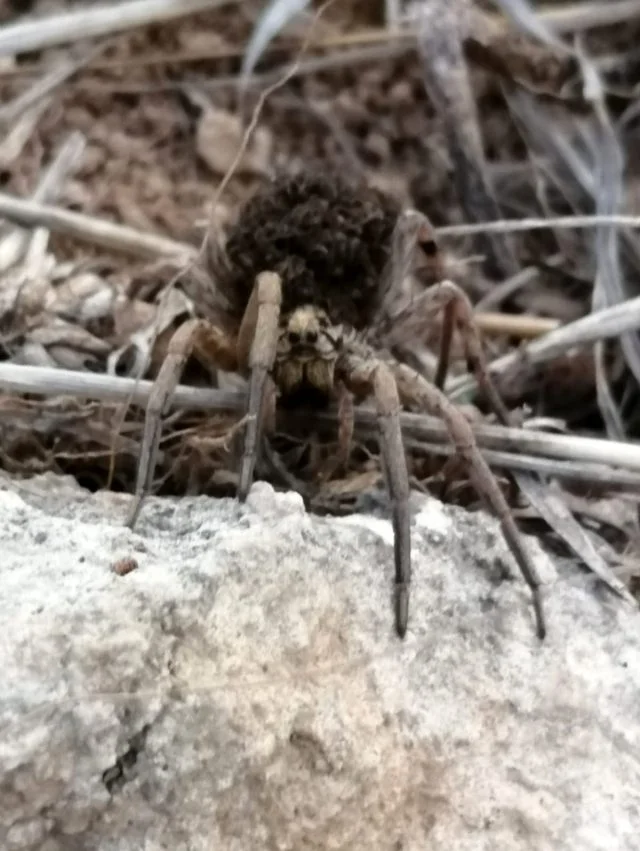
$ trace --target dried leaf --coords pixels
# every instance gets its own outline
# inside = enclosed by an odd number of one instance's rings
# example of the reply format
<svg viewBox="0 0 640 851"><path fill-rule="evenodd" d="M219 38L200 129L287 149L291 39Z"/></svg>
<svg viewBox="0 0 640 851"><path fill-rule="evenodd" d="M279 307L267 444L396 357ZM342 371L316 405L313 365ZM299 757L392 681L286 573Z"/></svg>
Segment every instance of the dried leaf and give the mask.
<svg viewBox="0 0 640 851"><path fill-rule="evenodd" d="M114 308L116 296L115 288L101 277L93 273L85 272L69 278L60 286L50 291L45 302L45 307L51 312L68 320L74 320L82 323L111 316Z"/></svg>
<svg viewBox="0 0 640 851"><path fill-rule="evenodd" d="M241 146L245 130L239 117L208 105L202 112L197 128L196 145L198 154L214 173L224 175L231 168ZM244 172L249 174L266 175L269 171L272 149L272 135L265 127L257 127L254 132L237 167L238 174Z"/></svg>
<svg viewBox="0 0 640 851"><path fill-rule="evenodd" d="M12 317L21 320L34 315L43 310L46 301L50 296L53 290L48 273L49 269L43 268L43 274L32 275L23 267L10 270L0 277L0 323Z"/></svg>
<svg viewBox="0 0 640 851"><path fill-rule="evenodd" d="M79 326L71 323L59 317L46 317L48 322L30 330L26 335L26 341L40 344L48 348L57 345L67 346L90 355L101 356L107 355L111 349L110 345Z"/></svg>
<svg viewBox="0 0 640 851"><path fill-rule="evenodd" d="M181 291L172 286L163 293L157 306L152 306L153 312L149 321L142 327L131 335L128 341L110 355L107 362L107 373L112 375L116 374L138 378L142 377L150 364L156 339L179 318L194 316L193 302ZM143 316L143 309L138 303L137 308L139 316Z"/></svg>
<svg viewBox="0 0 640 851"><path fill-rule="evenodd" d="M114 326L115 335L118 345L123 345L133 335L151 324L157 311L156 306L140 299L131 299L121 294L116 300L114 307Z"/></svg>
<svg viewBox="0 0 640 851"><path fill-rule="evenodd" d="M186 30L180 29L177 34L181 47L184 51L196 54L204 54L213 55L222 51L231 49L229 42L219 33L206 30Z"/></svg>
<svg viewBox="0 0 640 851"><path fill-rule="evenodd" d="M379 484L381 478L381 474L379 470L371 470L363 473L357 473L342 479L330 480L324 484L317 495L318 501L355 496L373 489Z"/></svg>
<svg viewBox="0 0 640 851"><path fill-rule="evenodd" d="M36 367L46 367L57 368L58 364L43 345L40 344L27 342L20 347L15 354L11 357L10 362L15 364Z"/></svg>

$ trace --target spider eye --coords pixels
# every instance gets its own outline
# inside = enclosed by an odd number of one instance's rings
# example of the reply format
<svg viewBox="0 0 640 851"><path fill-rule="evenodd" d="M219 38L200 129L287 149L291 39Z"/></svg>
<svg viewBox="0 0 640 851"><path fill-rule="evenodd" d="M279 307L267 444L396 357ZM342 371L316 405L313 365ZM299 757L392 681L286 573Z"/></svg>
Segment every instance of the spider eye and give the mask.
<svg viewBox="0 0 640 851"><path fill-rule="evenodd" d="M319 319L319 325L321 329L327 329L329 326L329 322L327 318L323 316L322 315Z"/></svg>
<svg viewBox="0 0 640 851"><path fill-rule="evenodd" d="M295 344L300 342L300 334L294 331L290 331L289 333L288 331L288 338L290 343Z"/></svg>

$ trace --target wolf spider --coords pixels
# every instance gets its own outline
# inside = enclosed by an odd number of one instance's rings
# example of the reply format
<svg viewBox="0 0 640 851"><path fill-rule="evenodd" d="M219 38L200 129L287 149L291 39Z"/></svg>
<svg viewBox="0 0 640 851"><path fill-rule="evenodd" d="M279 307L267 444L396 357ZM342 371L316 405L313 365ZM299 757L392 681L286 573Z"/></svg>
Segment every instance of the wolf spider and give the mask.
<svg viewBox="0 0 640 851"><path fill-rule="evenodd" d="M216 283L206 289L209 319L191 319L176 330L148 401L134 498L127 522L133 527L145 495L151 488L161 432L161 423L186 362L193 353L203 364L248 376L247 414L237 496L244 501L251 485L268 409L265 399L276 396L283 405L322 404L345 396L358 402L373 395L377 409L382 466L391 500L395 566L394 600L396 631L401 638L407 630L411 571L409 481L400 423L401 406L441 417L478 491L500 520L503 533L532 592L538 637L545 638L545 626L539 582L508 505L477 445L469 422L442 392L453 328L461 334L469 369L475 373L499 419L509 421L505 409L489 377L469 300L456 285L446 280L427 288L411 308L434 306L444 308L444 326L440 359L435 383L373 343L395 324L389 308L401 291L419 249L428 262L438 258L438 251L427 219L415 211L400 212L389 198L368 188L354 187L336 176L310 171L294 177L279 177L255 195L241 213L223 249L209 239L206 255L208 279ZM349 428L341 430L349 442Z"/></svg>

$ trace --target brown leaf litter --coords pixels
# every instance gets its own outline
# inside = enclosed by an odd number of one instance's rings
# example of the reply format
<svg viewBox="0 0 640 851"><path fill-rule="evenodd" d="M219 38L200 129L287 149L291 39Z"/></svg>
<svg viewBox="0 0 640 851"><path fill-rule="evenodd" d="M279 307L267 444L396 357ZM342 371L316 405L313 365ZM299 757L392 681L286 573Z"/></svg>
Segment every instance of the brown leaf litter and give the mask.
<svg viewBox="0 0 640 851"><path fill-rule="evenodd" d="M242 203L264 185L274 170L298 171L312 161L341 168L385 192L393 207L413 205L427 214L434 225L468 221L472 216L460 188L460 162L451 143L457 117L442 112L425 83L425 62L412 48L390 54L383 40L367 47L380 55L361 59L355 37L381 25L383 2L336 4L322 20L323 47L309 49L298 74L268 99L238 168L214 211L210 202L242 143L247 117L239 117L234 80L261 3L253 1L111 38L97 57L56 90L20 154L1 168L2 189L26 198L70 131L82 131L88 143L79 167L60 190L58 204L198 246L212 216L222 243ZM0 278L0 359L146 378L156 375L171 334L186 317L202 315L216 306L211 281L194 273L175 283L175 268L137 262L52 234L45 265L35 278L16 265ZM554 132L566 141L577 119L588 120L574 60L525 35L474 30L461 46L485 159L481 167L499 215L514 217L591 211L584 192L565 164L550 161L548 151L534 150L511 96L523 91L552 114ZM89 486L132 490L143 413L135 405L0 396L0 462L9 472L26 474L47 469L72 473ZM533 267L532 283L516 288L491 309L567 320L590 312L593 270L590 232L531 232L512 237L515 271ZM162 493L234 493L234 459L224 439L236 418L189 411L170 413L162 445L158 490ZM535 415L565 420L567 429L604 435L591 351L567 352L549 365L517 370L499 380L511 408L527 406ZM638 61L632 48L640 32L638 20L583 34L607 76L606 107L618 118L634 103ZM273 443L282 467L274 470L267 461L260 473L282 484L282 474L308 480L334 450L335 434L311 426L304 435L281 432ZM367 440L356 441L348 468L327 482L321 502L336 510L346 510L378 482L377 445ZM504 282L478 255L484 250L482 239L452 240L442 244L451 273L476 303ZM467 503L472 492L441 459L411 450L411 469L415 485ZM616 346L606 347L607 374L630 437L640 434L640 398ZM5 103L44 73L55 51L18 59L0 72L0 90ZM276 39L256 73L271 73L295 58L301 27ZM424 370L434 370L440 323L422 322L426 347L418 353ZM196 360L187 363L185 383L230 385L229 376L209 374ZM627 544L635 524L612 530L601 513L590 518L619 548ZM484 341L490 360L520 344L504 333ZM242 241L228 247L250 278L253 270ZM637 165L628 163L628 204L638 195ZM259 209L246 230L258 234L262 215L278 215ZM636 133L633 117L620 138L629 147ZM453 373L464 371L461 349L454 349ZM247 92L246 115L256 106L258 90ZM260 249L268 257L273 250L266 227ZM433 269L416 275L422 285L432 282ZM573 486L571 494L584 499L590 494ZM625 263L638 263L631 249Z"/></svg>

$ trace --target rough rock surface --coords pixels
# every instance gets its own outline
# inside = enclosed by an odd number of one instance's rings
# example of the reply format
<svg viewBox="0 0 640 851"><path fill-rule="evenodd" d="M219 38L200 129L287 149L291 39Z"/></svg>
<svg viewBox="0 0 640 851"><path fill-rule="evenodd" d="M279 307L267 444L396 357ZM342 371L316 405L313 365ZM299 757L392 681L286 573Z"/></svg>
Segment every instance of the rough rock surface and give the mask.
<svg viewBox="0 0 640 851"><path fill-rule="evenodd" d="M540 550L537 558L546 581L549 636L542 646L535 637L528 594L491 520L414 497L415 570L410 629L404 643L394 635L391 602L392 554L389 523L379 518L320 519L305 514L299 497L256 484L246 505L202 498L147 502L136 533L122 527L128 496L87 493L68 481L45 478L3 485L0 491L0 849L51 851L243 851L321 849L408 851L525 851L623 851L640 848L640 615L570 567L558 577Z"/></svg>

